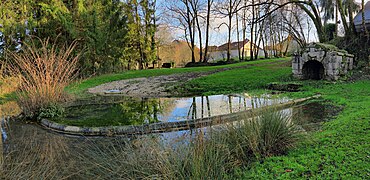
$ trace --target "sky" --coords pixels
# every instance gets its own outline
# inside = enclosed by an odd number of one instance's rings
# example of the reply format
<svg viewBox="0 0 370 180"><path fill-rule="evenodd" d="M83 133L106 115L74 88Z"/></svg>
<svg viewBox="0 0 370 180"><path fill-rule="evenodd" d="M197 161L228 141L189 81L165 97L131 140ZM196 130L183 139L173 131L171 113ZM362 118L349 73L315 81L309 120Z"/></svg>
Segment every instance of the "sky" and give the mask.
<svg viewBox="0 0 370 180"><path fill-rule="evenodd" d="M216 28L221 24L227 22L228 22L227 18L215 18L211 20L210 39L209 41L210 45L216 45L218 46L227 42L228 28L224 25L223 24L220 28ZM171 30L172 36L176 39L184 39L184 31L181 30L176 28L172 28ZM316 30L313 26L312 28L309 32L310 33L309 38L309 42L319 41L316 32ZM163 4L165 4L170 1L166 0L157 0L157 8L160 13L165 10ZM232 40L233 42L237 41L237 34L235 29L232 33ZM200 41L196 40L196 43L199 48L199 42ZM361 3L361 0L356 0L356 2ZM248 34L250 33L247 33L247 38L250 39ZM365 0L365 4L366 4L369 0ZM308 32L307 30L306 29L306 37ZM163 21L158 21L163 23ZM314 25L311 22L312 26ZM204 41L203 39L203 43L204 45ZM172 0L170 2L173 2Z"/></svg>

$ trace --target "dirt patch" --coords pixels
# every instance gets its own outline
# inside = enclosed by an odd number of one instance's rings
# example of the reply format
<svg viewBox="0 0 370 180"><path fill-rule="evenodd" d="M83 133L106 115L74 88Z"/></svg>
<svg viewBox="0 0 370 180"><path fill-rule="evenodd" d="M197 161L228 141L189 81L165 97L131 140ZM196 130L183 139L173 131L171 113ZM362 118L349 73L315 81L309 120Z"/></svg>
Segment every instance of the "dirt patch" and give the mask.
<svg viewBox="0 0 370 180"><path fill-rule="evenodd" d="M172 89L175 86L180 85L190 80L219 72L225 71L238 68L245 68L248 66L239 66L241 67L223 68L219 69L205 72L198 72L184 73L169 75L160 76L144 78L139 78L124 80L116 81L104 84L88 89L88 93L103 95L119 95L137 97L167 97L176 95L172 92L168 91L168 89Z"/></svg>
<svg viewBox="0 0 370 180"><path fill-rule="evenodd" d="M222 68L210 71L202 72L192 72L152 77L144 78L139 78L123 80L107 83L88 89L88 93L103 95L116 95L136 97L164 97L179 96L176 92L172 92L171 89L174 89L175 86L180 86L186 82L193 79L224 71L235 69L239 69L246 68L252 66L257 66L269 64L281 63L283 61L274 61L276 62L262 63L254 65L249 65L234 67Z"/></svg>

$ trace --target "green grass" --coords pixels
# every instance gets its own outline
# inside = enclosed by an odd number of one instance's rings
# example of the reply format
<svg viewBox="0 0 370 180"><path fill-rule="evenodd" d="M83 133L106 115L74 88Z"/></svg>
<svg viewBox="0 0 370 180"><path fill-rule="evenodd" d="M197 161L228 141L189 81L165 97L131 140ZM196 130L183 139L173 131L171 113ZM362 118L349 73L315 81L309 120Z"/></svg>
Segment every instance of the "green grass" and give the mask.
<svg viewBox="0 0 370 180"><path fill-rule="evenodd" d="M197 95L201 94L205 95L218 94L223 94L243 92L248 91L248 92L253 91L264 89L267 85L269 83L276 81L284 81L291 78L291 74L290 61L286 61L287 59L273 63L261 64L247 68L230 70L191 80L187 83L179 88L178 91L182 94L193 94Z"/></svg>
<svg viewBox="0 0 370 180"><path fill-rule="evenodd" d="M226 65L218 66L196 67L192 68L186 68L164 69L138 70L127 71L122 73L114 74L110 74L99 76L93 77L71 85L67 87L67 91L78 96L84 96L87 89L102 84L114 81L128 79L144 77L150 77L154 76L167 75L179 73L196 72L203 72L210 71L223 68L230 68L234 67L250 65L265 64L271 63L277 60L287 60L290 58L281 58L277 59L273 59L253 61L249 61L238 63Z"/></svg>
<svg viewBox="0 0 370 180"><path fill-rule="evenodd" d="M313 87L311 82L306 83L305 88L307 92L292 93L291 96L297 97L317 93L321 93L324 98L338 104L345 106L344 110L336 119L324 124L322 131L312 134L311 140L303 144L285 156L272 157L267 159L262 163L256 163L252 165L250 169L244 169L236 171L236 176L240 178L265 179L295 179L299 178L304 179L308 178L323 179L370 179L370 95L370 89L369 91L370 80L351 83L321 84L321 87ZM315 82L316 86L320 86L320 82ZM311 86L306 85L311 83Z"/></svg>

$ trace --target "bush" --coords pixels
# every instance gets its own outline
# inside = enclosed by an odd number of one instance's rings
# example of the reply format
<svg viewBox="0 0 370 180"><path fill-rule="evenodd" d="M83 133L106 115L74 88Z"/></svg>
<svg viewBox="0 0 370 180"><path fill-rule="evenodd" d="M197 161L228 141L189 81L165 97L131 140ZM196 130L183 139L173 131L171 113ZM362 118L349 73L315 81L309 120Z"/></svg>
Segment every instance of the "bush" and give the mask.
<svg viewBox="0 0 370 180"><path fill-rule="evenodd" d="M354 36L338 37L329 42L335 45L339 48L341 49L345 49L349 53L355 55L354 64L356 67L360 69L364 67L367 67L370 61L369 57L370 51L370 38L365 35L361 34Z"/></svg>
<svg viewBox="0 0 370 180"><path fill-rule="evenodd" d="M26 44L25 48L19 53L13 52L9 52L11 59L11 69L14 77L20 77L20 83L18 93L17 91L19 105L21 106L23 112L26 117L36 118L40 109L45 108L52 104L57 104L65 101L68 97L64 91L64 89L73 79L77 74L77 64L79 55L72 55L73 50L76 46L76 42L68 46L66 44L62 47L56 47L56 44L49 44L49 39L44 40L38 39L39 42L32 41L31 44ZM36 43L40 43L42 48L37 48Z"/></svg>
<svg viewBox="0 0 370 180"><path fill-rule="evenodd" d="M38 113L38 117L37 119L41 120L43 118L51 118L62 117L65 111L65 109L62 105L58 104L51 104L45 107L41 107Z"/></svg>

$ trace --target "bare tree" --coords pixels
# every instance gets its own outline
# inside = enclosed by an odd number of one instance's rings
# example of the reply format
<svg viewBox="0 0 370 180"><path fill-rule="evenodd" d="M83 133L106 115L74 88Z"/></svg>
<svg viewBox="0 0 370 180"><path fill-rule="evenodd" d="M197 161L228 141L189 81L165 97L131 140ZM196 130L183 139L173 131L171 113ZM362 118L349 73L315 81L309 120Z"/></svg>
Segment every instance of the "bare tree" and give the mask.
<svg viewBox="0 0 370 180"><path fill-rule="evenodd" d="M209 37L210 21L210 19L211 11L214 0L207 0L207 7L206 24L206 36L205 49L203 62L207 62L209 57L208 56Z"/></svg>
<svg viewBox="0 0 370 180"><path fill-rule="evenodd" d="M184 33L184 37L188 43L188 45L191 50L192 55L191 56L192 62L195 62L195 20L193 12L191 8L190 0L177 0L175 1L169 2L166 9L170 12L166 14L168 16L169 20L169 24L172 24L172 27L177 28L183 31Z"/></svg>
<svg viewBox="0 0 370 180"><path fill-rule="evenodd" d="M226 1L221 1L216 8L216 12L221 15L221 18L226 18L228 19L228 23L221 23L219 27L223 26L221 25L226 25L228 29L228 40L227 61L231 61L231 41L232 23L233 17L238 10L241 0L224 0Z"/></svg>

